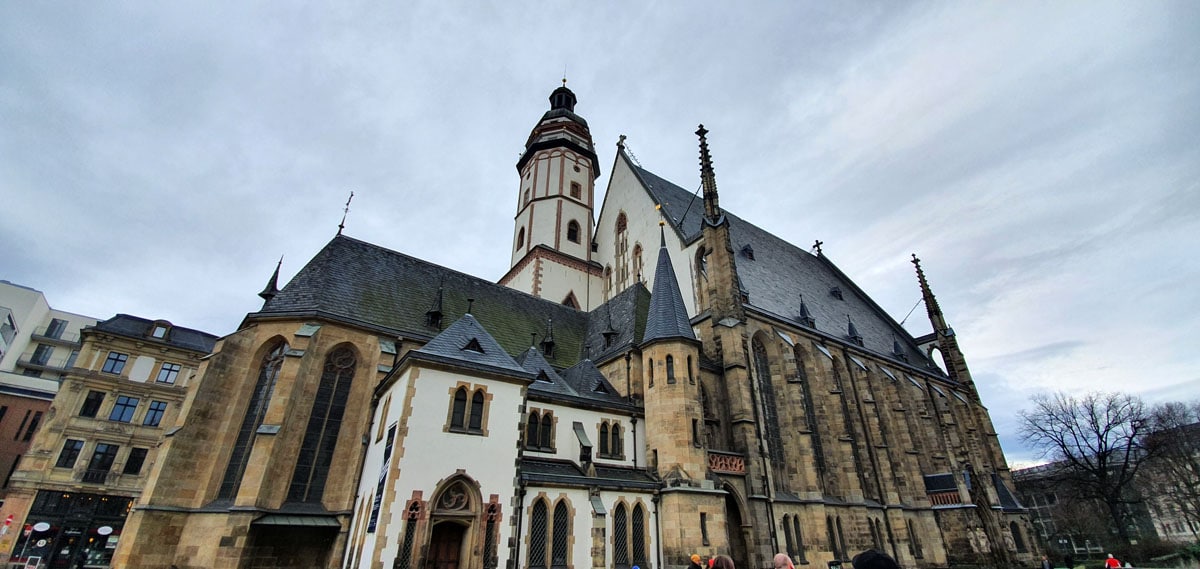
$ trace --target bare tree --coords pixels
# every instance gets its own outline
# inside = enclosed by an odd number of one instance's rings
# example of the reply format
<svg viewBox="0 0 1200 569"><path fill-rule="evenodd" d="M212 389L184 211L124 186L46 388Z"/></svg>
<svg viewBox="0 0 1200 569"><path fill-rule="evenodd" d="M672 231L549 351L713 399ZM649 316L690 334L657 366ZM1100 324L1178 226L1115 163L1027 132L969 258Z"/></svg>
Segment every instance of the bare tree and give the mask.
<svg viewBox="0 0 1200 569"><path fill-rule="evenodd" d="M1033 409L1020 412L1022 436L1027 443L1042 451L1043 456L1059 463L1059 481L1070 485L1076 495L1083 499L1093 499L1103 505L1113 529L1124 544L1130 544L1128 512L1131 505L1139 501L1134 486L1140 467L1156 453L1144 445L1144 435L1150 428L1148 410L1140 399L1129 394L1096 392L1077 397L1059 391L1051 395L1038 395L1033 398Z"/></svg>
<svg viewBox="0 0 1200 569"><path fill-rule="evenodd" d="M1196 537L1195 527L1200 526L1200 400L1189 404L1177 402L1163 404L1154 408L1152 414L1153 433L1148 437L1148 443L1158 448L1157 456L1150 465L1145 474L1146 483L1158 501L1163 505L1178 507Z"/></svg>

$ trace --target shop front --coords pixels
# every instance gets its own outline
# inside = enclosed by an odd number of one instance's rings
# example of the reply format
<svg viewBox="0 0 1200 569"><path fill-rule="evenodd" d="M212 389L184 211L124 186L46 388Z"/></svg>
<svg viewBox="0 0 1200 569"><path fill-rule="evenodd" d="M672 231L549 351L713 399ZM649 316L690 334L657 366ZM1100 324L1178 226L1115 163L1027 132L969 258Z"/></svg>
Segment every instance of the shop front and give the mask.
<svg viewBox="0 0 1200 569"><path fill-rule="evenodd" d="M133 498L82 493L47 491L39 491L25 522L22 534L15 544L9 562L11 567L66 569L108 569Z"/></svg>

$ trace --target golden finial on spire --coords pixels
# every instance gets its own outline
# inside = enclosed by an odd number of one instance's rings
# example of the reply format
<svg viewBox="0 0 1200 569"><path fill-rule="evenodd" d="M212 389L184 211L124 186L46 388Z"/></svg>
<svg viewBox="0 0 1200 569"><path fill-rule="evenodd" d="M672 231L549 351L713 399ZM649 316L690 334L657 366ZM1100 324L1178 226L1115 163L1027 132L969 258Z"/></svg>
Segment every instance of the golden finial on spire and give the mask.
<svg viewBox="0 0 1200 569"><path fill-rule="evenodd" d="M564 77L562 79L562 86L565 88L567 84L567 79L564 73Z"/></svg>

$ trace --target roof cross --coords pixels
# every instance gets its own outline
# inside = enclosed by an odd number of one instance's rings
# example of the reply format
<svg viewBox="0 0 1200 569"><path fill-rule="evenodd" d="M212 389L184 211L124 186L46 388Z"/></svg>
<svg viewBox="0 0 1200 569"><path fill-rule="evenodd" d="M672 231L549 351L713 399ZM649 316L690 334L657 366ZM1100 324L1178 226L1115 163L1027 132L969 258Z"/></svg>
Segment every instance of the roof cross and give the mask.
<svg viewBox="0 0 1200 569"><path fill-rule="evenodd" d="M816 239L812 248L818 255L822 255L822 249L823 241L817 240Z"/></svg>
<svg viewBox="0 0 1200 569"><path fill-rule="evenodd" d="M348 199L345 205L344 210L343 218L339 224L337 234L341 235L343 231L346 218L348 214L350 204L352 200L354 195L354 191L351 191Z"/></svg>

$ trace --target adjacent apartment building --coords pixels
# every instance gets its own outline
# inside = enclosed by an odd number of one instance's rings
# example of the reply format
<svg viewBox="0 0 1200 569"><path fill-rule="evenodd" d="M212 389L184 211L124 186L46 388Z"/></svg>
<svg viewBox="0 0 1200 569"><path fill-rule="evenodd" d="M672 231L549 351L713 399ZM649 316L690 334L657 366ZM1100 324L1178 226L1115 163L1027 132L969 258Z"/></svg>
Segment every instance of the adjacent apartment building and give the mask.
<svg viewBox="0 0 1200 569"><path fill-rule="evenodd" d="M210 353L217 337L200 331L174 326L169 322L121 314L80 330L78 345L69 356L72 365L63 369L60 388L45 409L35 413L43 427L28 427L29 450L12 474L8 496L0 510L0 516L14 521L0 538L0 561L55 567L106 567L120 537L128 510L145 486L160 443L177 428L199 361Z"/></svg>
<svg viewBox="0 0 1200 569"><path fill-rule="evenodd" d="M0 280L0 478L0 505L7 494L10 479L21 457L26 451L38 427L43 421L58 390L60 379L73 364L80 350L80 330L97 322L95 318L53 309L42 292L28 287Z"/></svg>

